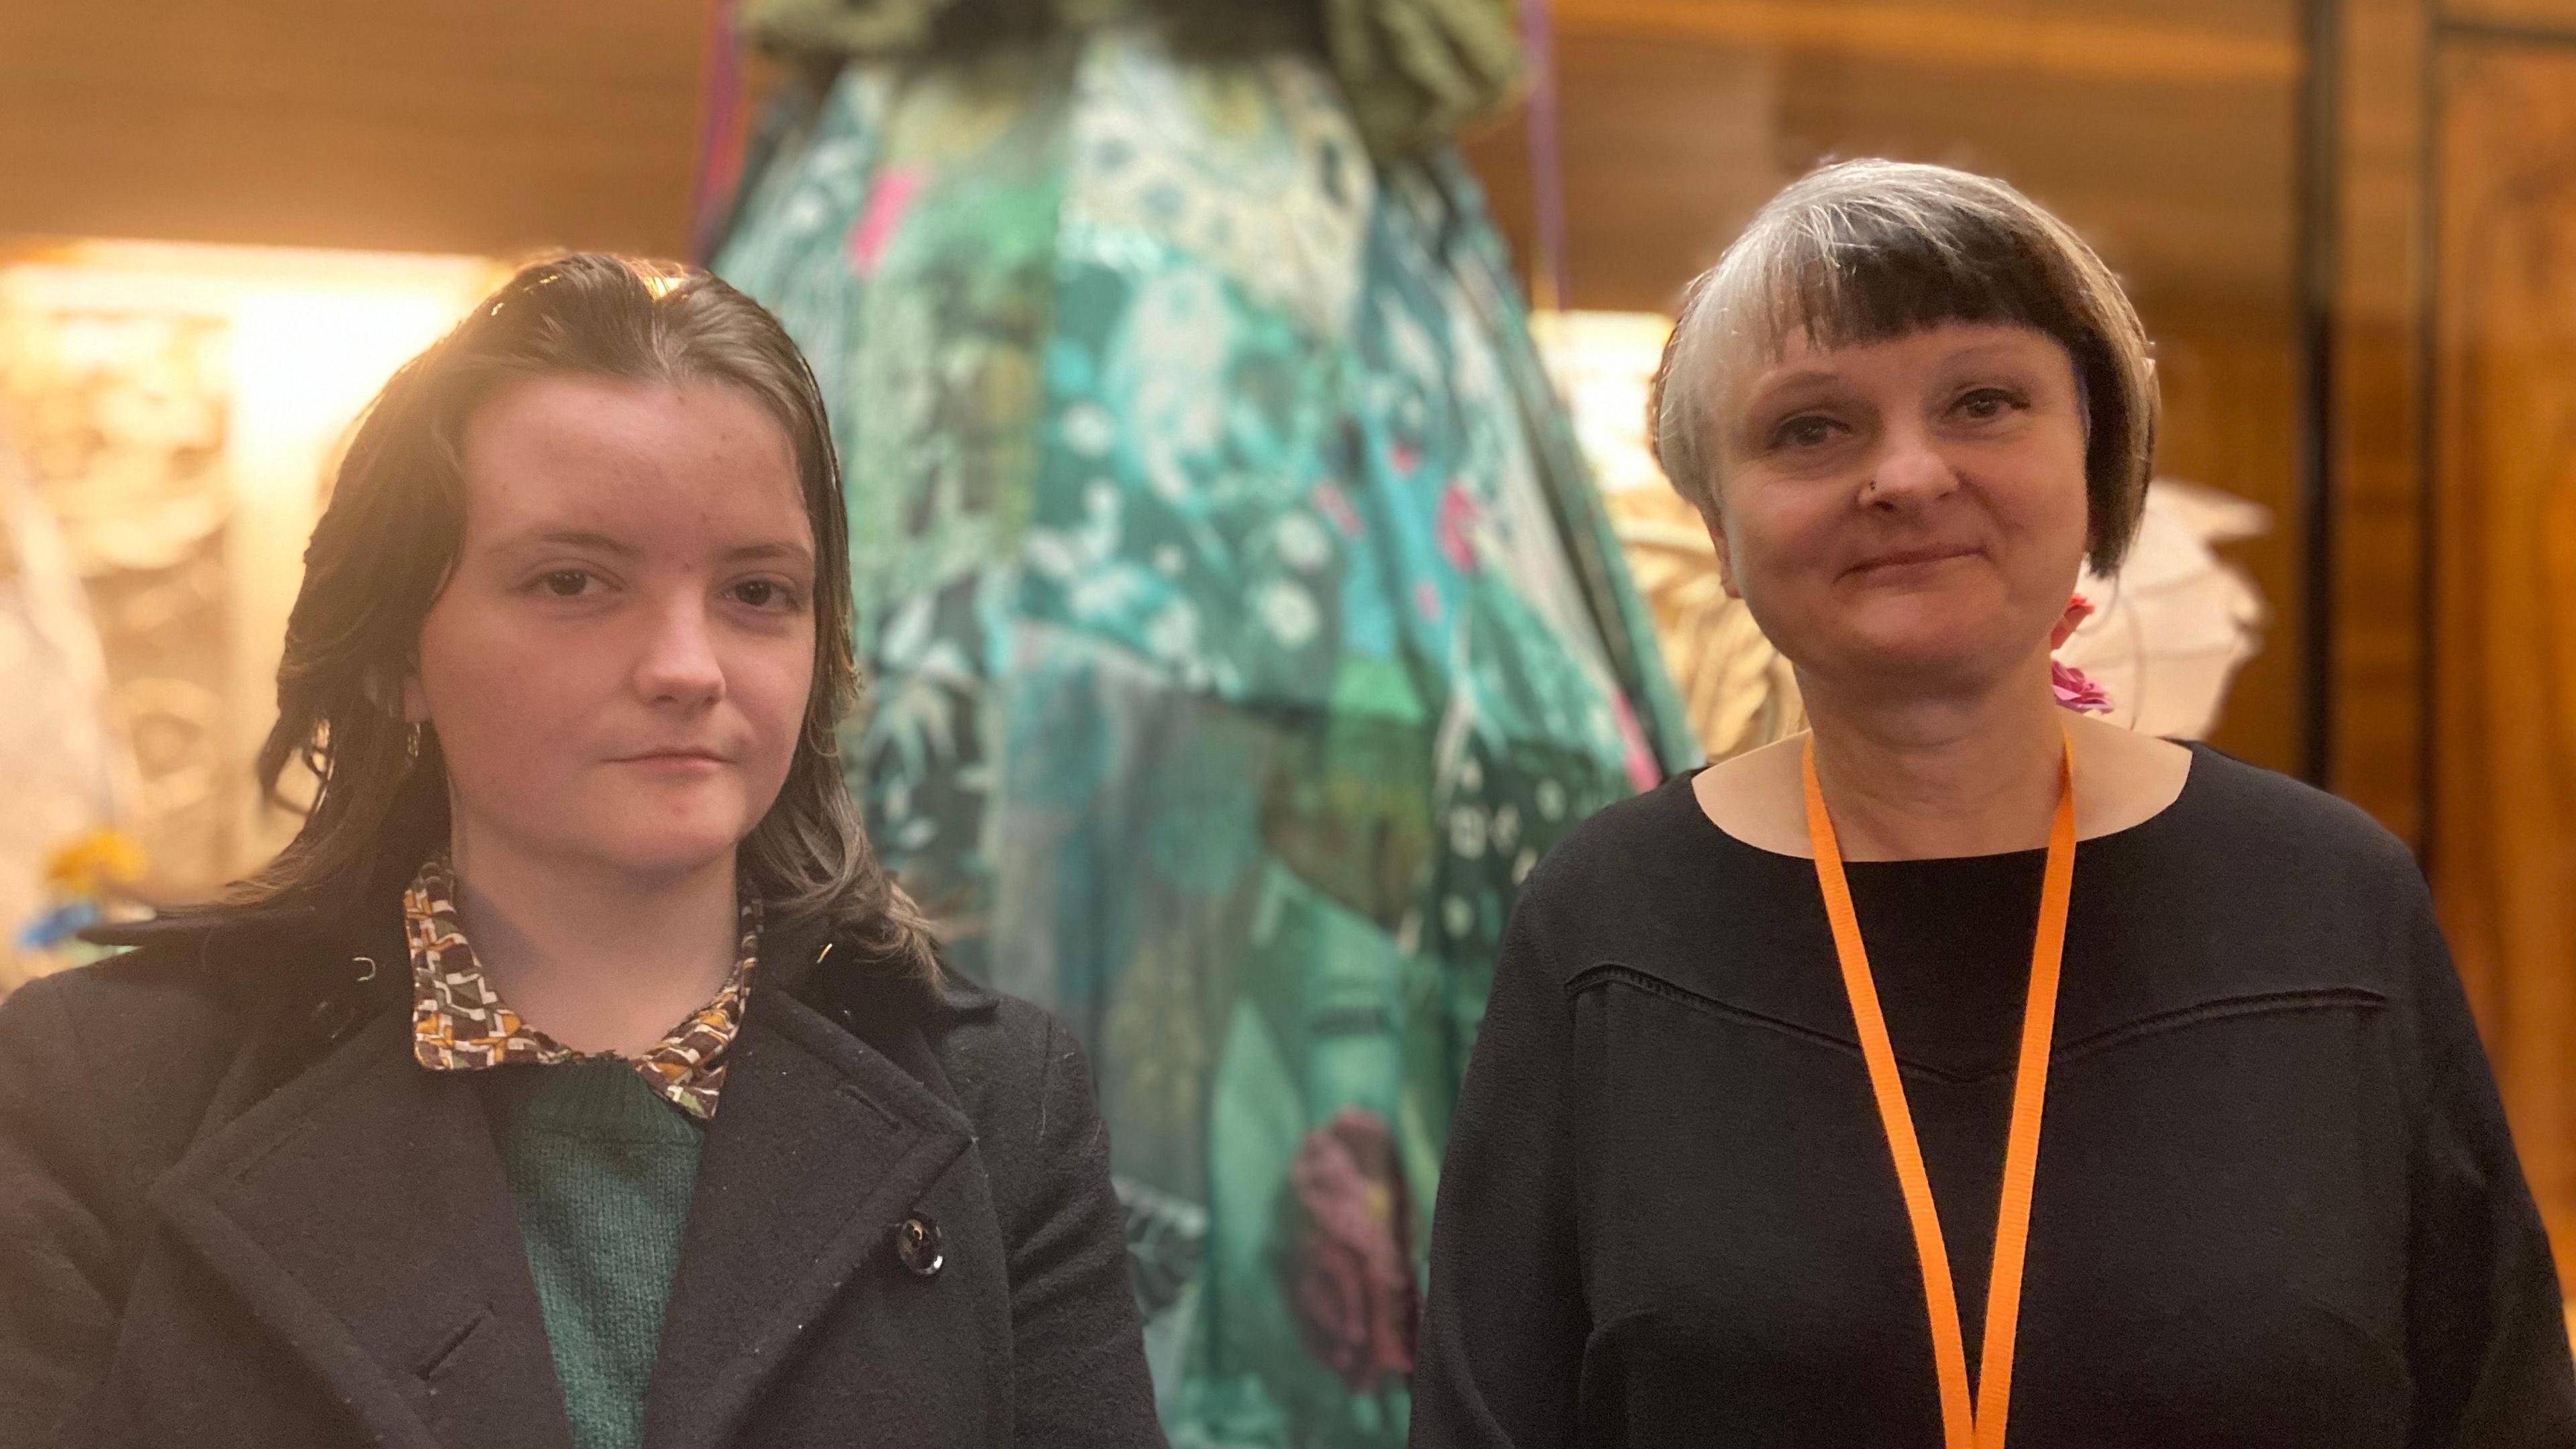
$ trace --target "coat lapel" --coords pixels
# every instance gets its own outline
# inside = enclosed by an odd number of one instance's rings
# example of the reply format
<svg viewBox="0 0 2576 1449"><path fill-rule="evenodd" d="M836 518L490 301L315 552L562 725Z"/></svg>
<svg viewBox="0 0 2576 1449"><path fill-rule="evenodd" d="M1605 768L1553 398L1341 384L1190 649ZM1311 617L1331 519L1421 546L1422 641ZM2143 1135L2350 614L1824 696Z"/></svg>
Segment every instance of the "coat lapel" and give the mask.
<svg viewBox="0 0 2576 1449"><path fill-rule="evenodd" d="M424 1072L411 1057L405 1013L385 1010L312 1067L198 1143L155 1187L151 1201L164 1220L351 1409L372 1442L404 1449L462 1449L500 1443L570 1449L570 1432L511 1199L476 1089L465 1074Z"/></svg>
<svg viewBox="0 0 2576 1449"><path fill-rule="evenodd" d="M645 1417L646 1449L706 1449L729 1442L756 1396L868 1254L893 1251L891 1232L911 1205L956 1164L974 1140L965 1118L916 1077L774 982L753 995L707 1138Z"/></svg>

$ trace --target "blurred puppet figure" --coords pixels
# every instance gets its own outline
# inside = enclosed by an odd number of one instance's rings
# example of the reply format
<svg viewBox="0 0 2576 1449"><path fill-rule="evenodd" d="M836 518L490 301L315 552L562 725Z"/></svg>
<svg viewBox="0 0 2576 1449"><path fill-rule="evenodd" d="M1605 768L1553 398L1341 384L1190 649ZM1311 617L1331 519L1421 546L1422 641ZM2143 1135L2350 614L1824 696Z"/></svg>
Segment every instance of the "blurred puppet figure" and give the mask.
<svg viewBox="0 0 2576 1449"><path fill-rule="evenodd" d="M841 743L879 849L942 923L954 965L1063 1013L1096 1061L1164 1418L1179 1445L1398 1445L1405 1438L1416 1294L1446 1127L1516 886L1542 853L1584 815L1700 758L1566 420L1536 361L1510 265L1447 135L1503 98L1519 64L1512 6L1493 0L753 0L748 34L810 76L756 139L715 267L781 315L817 367L844 457L868 708Z"/></svg>

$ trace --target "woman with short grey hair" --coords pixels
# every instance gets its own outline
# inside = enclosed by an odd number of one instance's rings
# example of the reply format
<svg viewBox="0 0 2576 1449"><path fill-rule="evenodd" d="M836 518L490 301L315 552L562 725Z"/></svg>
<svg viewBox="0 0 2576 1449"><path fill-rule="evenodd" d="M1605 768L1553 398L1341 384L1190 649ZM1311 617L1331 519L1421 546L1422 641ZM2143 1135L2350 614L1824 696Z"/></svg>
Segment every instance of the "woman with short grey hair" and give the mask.
<svg viewBox="0 0 2576 1449"><path fill-rule="evenodd" d="M2551 1255L2421 876L2404 847L2347 805L2277 775L2059 709L2050 671L2080 564L2116 569L2142 510L2158 408L2147 338L2113 276L2069 228L2001 182L1943 168L1864 160L1820 170L1779 194L1688 297L1658 379L1653 422L1665 470L1707 521L1725 579L1797 671L1813 732L1688 775L1596 817L1538 867L1513 918L1440 1185L1412 1431L1416 1445L2120 1445L2576 1445L2576 1387Z"/></svg>

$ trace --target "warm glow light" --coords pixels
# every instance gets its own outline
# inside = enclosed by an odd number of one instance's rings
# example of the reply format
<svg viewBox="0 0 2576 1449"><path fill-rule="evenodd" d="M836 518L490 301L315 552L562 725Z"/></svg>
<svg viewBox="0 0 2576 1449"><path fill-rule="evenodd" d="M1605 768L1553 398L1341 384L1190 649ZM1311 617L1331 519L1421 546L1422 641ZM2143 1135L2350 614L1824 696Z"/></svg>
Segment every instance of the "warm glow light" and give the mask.
<svg viewBox="0 0 2576 1449"><path fill-rule="evenodd" d="M123 336L166 337L169 319L186 319L216 340L208 405L221 408L221 490L185 506L221 509L226 640L219 777L238 786L234 867L273 850L286 823L258 812L247 789L248 763L270 725L278 650L301 574L301 551L317 515L332 457L358 413L399 365L434 341L501 278L497 264L483 258L122 242L78 242L0 253L0 321L26 324L0 333L0 380L5 378L9 342L48 335L58 341L49 363L71 374L115 374L127 364L115 353ZM124 486L148 494L152 481L123 474L81 481L56 501L76 537L90 538L92 566L146 567L154 521L80 516L125 510Z"/></svg>
<svg viewBox="0 0 2576 1449"><path fill-rule="evenodd" d="M1592 465L1601 491L1613 497L1637 489L1663 489L1666 485L1648 447L1645 415L1653 376L1672 328L1671 319L1651 313L1541 311L1530 318L1535 341L1572 414L1581 448Z"/></svg>

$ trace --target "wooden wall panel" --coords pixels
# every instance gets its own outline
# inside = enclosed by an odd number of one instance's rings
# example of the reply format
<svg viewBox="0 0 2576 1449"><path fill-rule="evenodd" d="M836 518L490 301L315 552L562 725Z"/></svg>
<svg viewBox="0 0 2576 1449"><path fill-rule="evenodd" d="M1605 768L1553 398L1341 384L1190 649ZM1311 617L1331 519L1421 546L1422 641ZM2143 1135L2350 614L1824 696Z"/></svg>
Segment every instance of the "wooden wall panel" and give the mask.
<svg viewBox="0 0 2576 1449"><path fill-rule="evenodd" d="M2436 759L2432 872L2442 912L2489 1043L2531 1181L2560 1245L2576 1244L2576 47L2506 45L2454 39L2442 55L2436 362Z"/></svg>
<svg viewBox="0 0 2576 1449"><path fill-rule="evenodd" d="M1570 307L1671 312L1683 284L1705 267L1784 178L1777 146L1778 68L1773 57L1757 51L1605 35L1565 39L1558 54ZM1517 113L1472 140L1467 150L1524 267L1535 265L1532 202L1523 117Z"/></svg>
<svg viewBox="0 0 2576 1449"><path fill-rule="evenodd" d="M2576 32L2576 0L2446 0L2442 7L2445 18L2452 21L2494 26L2527 27L2544 31Z"/></svg>
<svg viewBox="0 0 2576 1449"><path fill-rule="evenodd" d="M2427 163L2422 79L2431 26L2429 0L2346 0L2340 8L2334 159L2337 168L2329 452L2335 587L2332 600L2331 786L2412 844L2424 844L2428 663L2426 634L2423 445L2422 201Z"/></svg>
<svg viewBox="0 0 2576 1449"><path fill-rule="evenodd" d="M1995 72L2019 81L2042 76L2143 80L2193 85L2295 79L2301 63L2295 30L2280 7L2223 0L1556 0L1558 23L1567 34L1737 45Z"/></svg>
<svg viewBox="0 0 2576 1449"><path fill-rule="evenodd" d="M2233 307L2223 298L2140 290L2139 309L2155 341L2167 419L2157 454L2159 475L2207 484L2265 505L2274 518L2269 533L2227 548L2226 555L2254 579L2271 613L2260 651L2236 676L2211 743L2240 757L2296 776L2307 769L2308 612L2304 595L2305 543L2298 481L2304 391L2301 343L2289 280L2283 277L2277 293L2244 297Z"/></svg>
<svg viewBox="0 0 2576 1449"><path fill-rule="evenodd" d="M502 253L557 243L671 253L685 247L704 15L703 0L369 0L9 0L0 14L0 232Z"/></svg>

